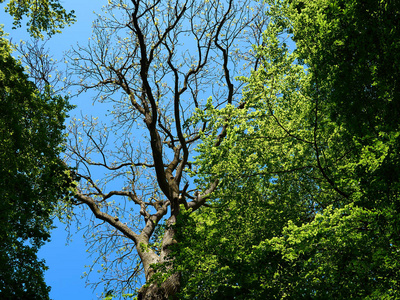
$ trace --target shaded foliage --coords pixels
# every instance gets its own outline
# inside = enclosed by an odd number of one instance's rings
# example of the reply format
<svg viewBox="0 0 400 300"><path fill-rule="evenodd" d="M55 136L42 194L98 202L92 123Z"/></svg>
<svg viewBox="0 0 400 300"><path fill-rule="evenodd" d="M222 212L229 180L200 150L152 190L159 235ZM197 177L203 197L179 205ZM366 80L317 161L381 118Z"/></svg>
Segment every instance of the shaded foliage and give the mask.
<svg viewBox="0 0 400 300"><path fill-rule="evenodd" d="M11 55L11 46L0 31L0 162L0 187L1 191L0 200L1 205L0 214L1 225L0 234L0 291L3 299L48 299L49 287L44 283L43 273L46 268L43 261L37 258L37 250L49 239L52 221L51 217L56 201L61 198L67 193L68 183L68 178L65 172L66 168L59 156L62 150L64 122L67 112L70 108L67 101L61 97L51 97L46 93L40 94L24 72L23 68Z"/></svg>

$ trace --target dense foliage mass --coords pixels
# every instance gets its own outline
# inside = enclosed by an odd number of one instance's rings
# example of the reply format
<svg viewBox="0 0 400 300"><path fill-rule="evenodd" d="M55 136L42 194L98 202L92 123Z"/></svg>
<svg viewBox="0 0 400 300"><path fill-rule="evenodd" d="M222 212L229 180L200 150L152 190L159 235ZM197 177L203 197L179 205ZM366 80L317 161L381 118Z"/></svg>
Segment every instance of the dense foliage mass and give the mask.
<svg viewBox="0 0 400 300"><path fill-rule="evenodd" d="M1 36L0 45L0 103L1 107L0 116L0 172L1 176L0 185L1 193L0 198L1 208L0 212L2 225L0 231L0 291L3 299L47 299L49 288L45 285L42 272L46 269L43 261L38 260L36 254L39 248L49 237L52 222L51 215L56 201L64 196L66 192L64 185L67 179L64 172L65 168L59 156L62 149L60 145L63 140L64 121L68 107L67 101L60 97L51 97L46 94L40 94L35 87L29 80L22 67L11 55L10 45L5 38Z"/></svg>
<svg viewBox="0 0 400 300"><path fill-rule="evenodd" d="M0 222L0 294L2 299L49 299L49 288L44 281L44 272L47 268L43 260L38 260L37 253L40 247L49 239L54 208L58 200L67 196L70 182L66 166L59 157L63 149L61 145L64 140L64 123L67 111L71 108L66 99L54 95L48 85L41 91L30 81L21 63L12 57L11 45L0 26L0 191ZM41 32L54 33L70 21L73 15L66 15L57 1L16 1L10 0L6 9L15 19L14 25L19 25L23 16L27 15L30 21L28 31L35 37L41 36Z"/></svg>
<svg viewBox="0 0 400 300"><path fill-rule="evenodd" d="M221 181L209 204L214 208L204 207L201 211L183 216L176 226L192 221L193 226L177 232L180 243L177 249L175 262L183 277L182 299L220 299L226 297L238 299L394 299L399 297L399 155L399 52L399 5L389 1L321 1L279 1L270 7L269 14L274 18L264 36L264 46L256 48L263 64L248 78L243 100L244 109L238 110L228 106L222 109L212 108L206 112L198 111L198 120L208 119L210 134L198 149L199 183L205 185L217 178ZM217 148L213 142L220 126L228 127L226 138ZM291 54L284 39L288 34L296 43L296 50Z"/></svg>

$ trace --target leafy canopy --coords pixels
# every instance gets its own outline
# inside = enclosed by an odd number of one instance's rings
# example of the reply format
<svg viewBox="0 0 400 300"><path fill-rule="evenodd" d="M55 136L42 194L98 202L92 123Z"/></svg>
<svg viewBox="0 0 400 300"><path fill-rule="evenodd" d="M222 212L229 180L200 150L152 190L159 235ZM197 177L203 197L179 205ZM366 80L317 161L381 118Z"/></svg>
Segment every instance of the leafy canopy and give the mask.
<svg viewBox="0 0 400 300"><path fill-rule="evenodd" d="M28 17L27 26L28 31L34 38L43 37L43 32L46 32L50 36L56 33L61 33L60 29L70 25L75 22L75 18L74 11L68 12L61 5L59 0L43 0L39 1L35 0L0 0L0 3L7 2L5 9L14 19L13 28L21 27L21 23L24 17Z"/></svg>
<svg viewBox="0 0 400 300"><path fill-rule="evenodd" d="M192 221L193 225L178 235L176 268L182 272L183 284L181 295L183 299L220 299L224 297L239 299L383 299L390 299L399 297L399 205L399 126L395 116L398 115L399 50L398 4L388 1L322 1L272 1L268 14L274 19L264 35L264 44L256 49L262 63L245 81L248 85L243 96L244 108L238 110L230 106L199 111L194 121L207 120L210 134L198 148L198 184L206 186L218 178L219 185L209 202L210 207L185 215L176 225ZM225 139L216 147L214 140L222 126L227 130ZM290 53L286 40L290 36L296 43L296 49Z"/></svg>
<svg viewBox="0 0 400 300"><path fill-rule="evenodd" d="M67 99L60 96L52 96L51 86L47 86L41 93L29 79L20 63L13 58L10 44L0 26L0 175L1 202L0 217L2 225L0 229L0 291L3 299L49 299L49 288L44 281L43 273L47 268L42 260L38 260L36 251L49 239L52 226L52 212L57 201L69 194L70 181L66 167L59 157L63 149L62 144L64 140L63 130L67 111L72 108L68 103ZM10 1L5 9L14 17L14 25L19 26L24 14L29 18L28 31L35 37L42 37L41 32L46 31L50 36L73 19L72 13L66 14L57 1Z"/></svg>

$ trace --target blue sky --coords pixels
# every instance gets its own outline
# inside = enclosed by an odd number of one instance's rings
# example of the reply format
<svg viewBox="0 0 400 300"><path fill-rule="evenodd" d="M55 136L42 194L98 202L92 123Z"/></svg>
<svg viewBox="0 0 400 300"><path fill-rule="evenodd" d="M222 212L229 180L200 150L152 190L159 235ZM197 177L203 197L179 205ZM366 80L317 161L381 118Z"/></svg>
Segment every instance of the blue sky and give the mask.
<svg viewBox="0 0 400 300"><path fill-rule="evenodd" d="M45 259L49 269L45 274L46 281L52 288L50 295L52 299L56 300L73 299L98 299L95 293L100 294L102 290L93 291L90 287L86 287L85 279L81 279L82 272L87 271L84 266L90 264L92 260L86 251L85 243L82 237L82 233L72 234L72 241L67 244L67 239L68 233L65 229L65 225L56 220L55 224L57 227L52 233L51 241L42 247L39 253L39 257ZM77 22L70 27L64 29L62 34L55 35L46 45L48 46L52 55L57 59L61 59L63 52L69 49L78 42L85 43L91 34L91 24L95 17L93 11L99 12L102 5L106 4L106 0L101 1L97 0L86 0L82 1L74 0L61 1L62 5L68 10L74 9L77 16ZM8 15L4 13L4 3L0 5L0 24L4 24L4 31L9 33L8 39L10 37L14 43L28 38L24 27L16 30L12 30L12 20ZM93 114L94 114L89 95L84 95L78 98L74 98L72 102L77 105L77 109L70 115L84 111L89 105ZM73 226L70 232L74 232Z"/></svg>

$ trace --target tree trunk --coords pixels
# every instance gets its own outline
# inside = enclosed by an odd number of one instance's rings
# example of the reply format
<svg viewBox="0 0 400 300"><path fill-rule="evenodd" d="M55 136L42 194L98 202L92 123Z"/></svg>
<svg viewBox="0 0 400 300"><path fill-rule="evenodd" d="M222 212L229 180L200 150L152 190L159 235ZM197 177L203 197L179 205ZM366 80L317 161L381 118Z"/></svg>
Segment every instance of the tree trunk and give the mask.
<svg viewBox="0 0 400 300"><path fill-rule="evenodd" d="M145 286L140 289L138 295L138 300L158 300L177 299L175 294L179 291L180 283L180 277L178 273L172 275L167 279L160 285L153 283L148 286Z"/></svg>
<svg viewBox="0 0 400 300"><path fill-rule="evenodd" d="M155 253L150 254L150 252L142 253L141 257L145 267L146 280L147 284L140 289L138 295L138 300L158 300L177 299L176 294L179 290L180 286L180 273L175 273L171 275L164 281L160 284L152 277L160 274L156 272L170 272L172 267L170 254L171 252L171 246L177 242L174 238L175 231L172 225L177 221L174 213L167 221L167 228L164 233L162 248L159 257L155 258ZM165 267L160 270L154 270L152 266L155 263L166 263ZM178 204L175 205L172 205L172 211L176 213L179 208Z"/></svg>

